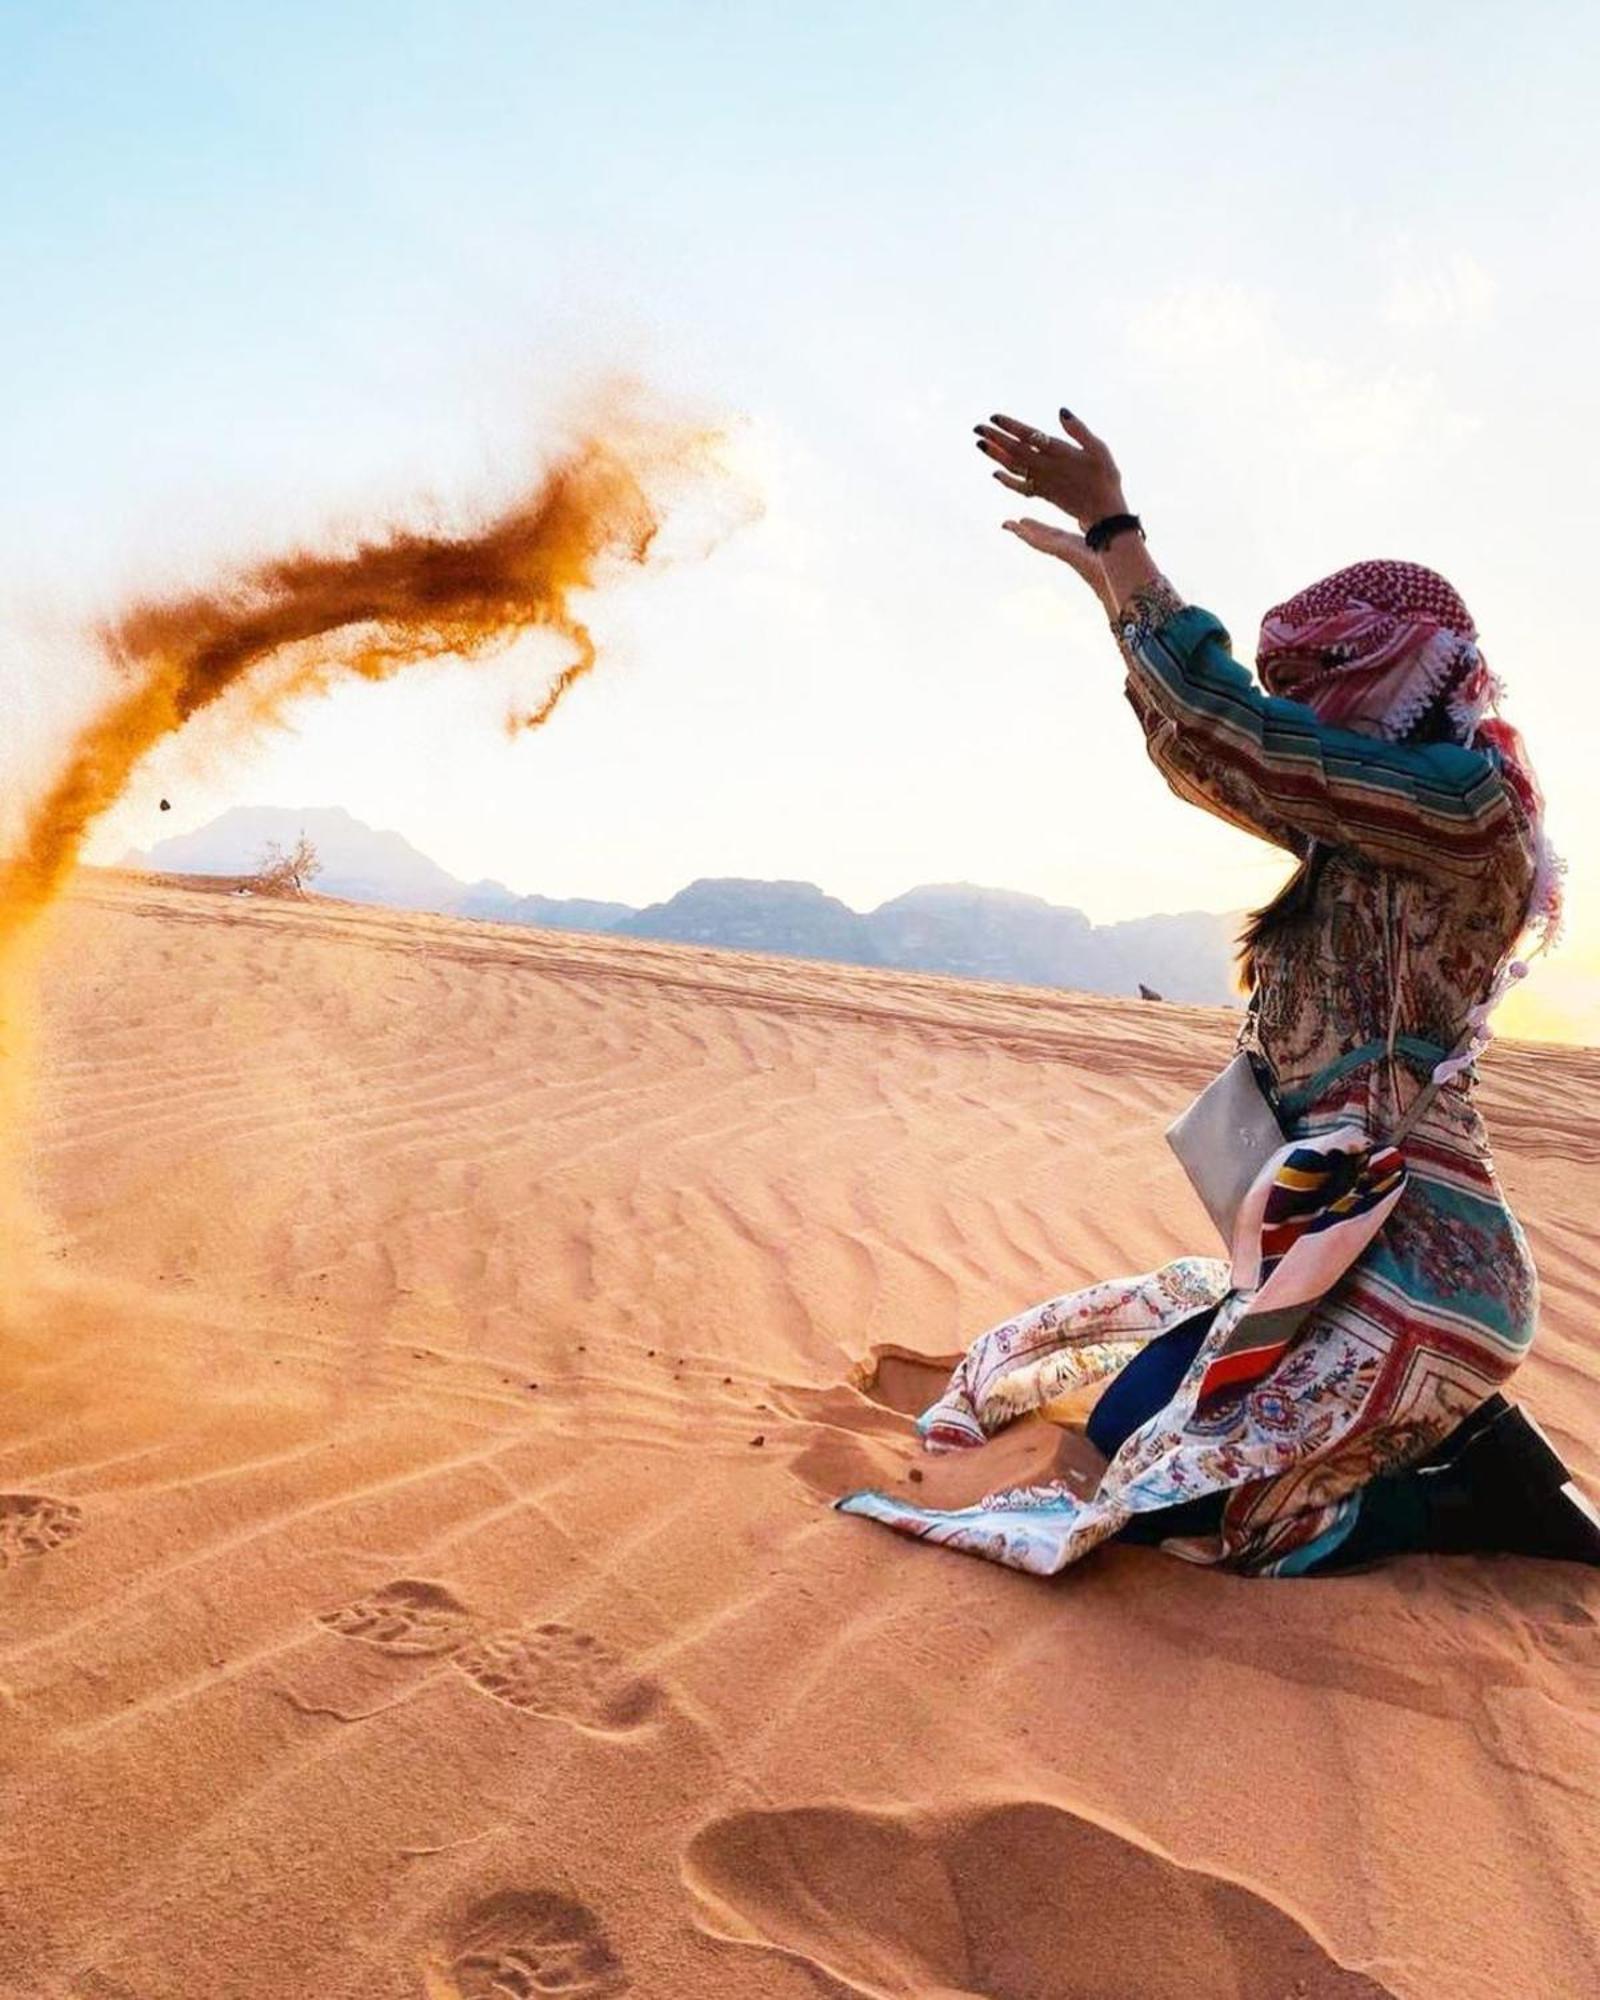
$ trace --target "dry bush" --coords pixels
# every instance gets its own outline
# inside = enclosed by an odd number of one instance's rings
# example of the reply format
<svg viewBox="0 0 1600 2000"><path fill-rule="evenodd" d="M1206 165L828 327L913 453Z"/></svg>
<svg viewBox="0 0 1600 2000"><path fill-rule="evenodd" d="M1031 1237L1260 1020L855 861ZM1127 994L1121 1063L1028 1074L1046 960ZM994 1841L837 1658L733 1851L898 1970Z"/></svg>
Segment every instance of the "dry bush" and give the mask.
<svg viewBox="0 0 1600 2000"><path fill-rule="evenodd" d="M248 885L254 893L281 896L305 896L308 884L322 871L322 864L314 843L303 832L292 847L287 850L276 841L267 842Z"/></svg>

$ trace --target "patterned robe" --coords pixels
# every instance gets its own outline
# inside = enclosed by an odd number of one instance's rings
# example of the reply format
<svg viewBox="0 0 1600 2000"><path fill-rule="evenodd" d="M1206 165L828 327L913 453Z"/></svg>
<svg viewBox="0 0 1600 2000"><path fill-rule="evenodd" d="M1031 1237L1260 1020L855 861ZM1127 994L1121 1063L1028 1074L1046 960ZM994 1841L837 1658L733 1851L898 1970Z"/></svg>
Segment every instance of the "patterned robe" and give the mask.
<svg viewBox="0 0 1600 2000"><path fill-rule="evenodd" d="M919 1428L930 1450L978 1443L1014 1416L1117 1369L1147 1341L1208 1306L1217 1308L1208 1336L1173 1399L1126 1440L1090 1500L1060 1482L990 1494L978 1506L941 1512L866 1491L837 1503L903 1532L1036 1572L1056 1572L1115 1534L1135 1515L1224 1491L1221 1534L1164 1544L1176 1554L1257 1574L1299 1574L1336 1548L1353 1526L1367 1481L1424 1455L1514 1371L1534 1335L1538 1286L1525 1239L1498 1186L1469 1071L1441 1091L1404 1145L1410 1181L1383 1230L1304 1322L1289 1349L1264 1377L1197 1409L1198 1383L1247 1304L1219 1258L1195 1257L1048 1301L980 1336ZM1114 626L1128 669L1127 692L1156 765L1179 796L1302 857L1318 849L1313 891L1300 917L1258 949L1256 1000L1239 1037L1272 1068L1291 1137L1354 1123L1382 1137L1455 1041L1523 930L1536 863L1535 836L1493 754L1449 744L1399 745L1322 724L1307 706L1266 696L1233 658L1220 622L1158 583L1135 595Z"/></svg>

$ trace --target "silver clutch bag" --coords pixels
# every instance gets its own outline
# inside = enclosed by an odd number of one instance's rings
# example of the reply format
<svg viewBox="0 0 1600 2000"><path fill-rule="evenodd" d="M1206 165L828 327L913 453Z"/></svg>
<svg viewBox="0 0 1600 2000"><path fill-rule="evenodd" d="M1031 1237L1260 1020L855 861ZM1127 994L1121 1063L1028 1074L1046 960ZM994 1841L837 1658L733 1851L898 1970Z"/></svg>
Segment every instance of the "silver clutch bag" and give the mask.
<svg viewBox="0 0 1600 2000"><path fill-rule="evenodd" d="M1274 1107L1259 1081L1249 1053L1241 1050L1218 1076L1166 1130L1166 1138L1230 1252L1233 1246L1234 1226L1242 1200L1269 1159L1284 1147L1287 1140Z"/></svg>

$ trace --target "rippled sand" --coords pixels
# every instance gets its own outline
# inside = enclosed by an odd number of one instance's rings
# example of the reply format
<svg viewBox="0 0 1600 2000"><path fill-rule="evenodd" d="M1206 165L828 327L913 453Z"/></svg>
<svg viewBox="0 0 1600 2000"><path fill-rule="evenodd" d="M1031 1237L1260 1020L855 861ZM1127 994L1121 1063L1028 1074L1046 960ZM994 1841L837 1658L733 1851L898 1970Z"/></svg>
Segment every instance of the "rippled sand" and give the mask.
<svg viewBox="0 0 1600 2000"><path fill-rule="evenodd" d="M1141 1551L1107 1551L1052 1585L906 1543L827 1511L826 1496L865 1478L930 1495L950 1474L918 1461L906 1420L967 1336L1018 1303L1210 1244L1159 1131L1226 1049L1224 1014L498 927L89 876L54 930L27 1170L50 1240L0 1357L0 1984L5 2000L492 2000L549 1993L805 2000L831 1994L1045 2000L1587 1995L1600 1988L1600 1575L1515 1561L1419 1561L1324 1585L1235 1580ZM1600 1053L1504 1046L1491 1057L1483 1100L1544 1275L1547 1319L1521 1393L1599 1491ZM987 1448L979 1486L1047 1458L1060 1434L1034 1421Z"/></svg>

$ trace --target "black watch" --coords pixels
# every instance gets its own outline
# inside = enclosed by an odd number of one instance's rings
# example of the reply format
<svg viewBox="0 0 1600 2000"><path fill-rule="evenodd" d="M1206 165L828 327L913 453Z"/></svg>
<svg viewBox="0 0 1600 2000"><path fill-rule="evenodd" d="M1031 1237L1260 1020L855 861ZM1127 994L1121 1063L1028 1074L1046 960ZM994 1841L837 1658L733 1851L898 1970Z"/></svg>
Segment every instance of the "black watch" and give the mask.
<svg viewBox="0 0 1600 2000"><path fill-rule="evenodd" d="M1144 532L1140 518L1136 515L1124 512L1105 517L1089 526L1085 532L1085 541L1091 552L1102 553L1115 538L1128 531L1137 532L1144 540Z"/></svg>

